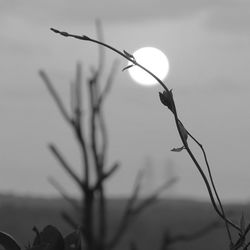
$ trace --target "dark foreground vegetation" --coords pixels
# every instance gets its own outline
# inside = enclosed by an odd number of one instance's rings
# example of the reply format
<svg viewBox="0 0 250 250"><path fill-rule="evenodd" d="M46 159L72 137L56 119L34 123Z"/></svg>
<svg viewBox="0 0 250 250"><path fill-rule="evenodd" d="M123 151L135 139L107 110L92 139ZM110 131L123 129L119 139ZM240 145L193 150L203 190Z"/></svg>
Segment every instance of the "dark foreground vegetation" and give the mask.
<svg viewBox="0 0 250 250"><path fill-rule="evenodd" d="M130 243L135 243L139 249L159 249L163 241L163 234L169 231L169 237L177 241L171 245L171 249L225 249L227 244L225 231L222 224L204 235L195 235L195 232L218 220L215 215L210 203L187 200L179 200L170 199L166 200L159 200L156 204L144 211L132 225L130 229L127 231L117 249L131 249ZM35 236L35 232L32 230L35 225L40 231L48 224L56 226L64 236L72 231L72 230L66 222L61 218L61 212L66 211L73 213L71 206L63 199L48 199L24 197L20 197L9 195L0 195L0 231L4 231L14 236L19 243L23 250ZM108 228L110 233L115 230L123 210L126 203L126 199L109 199L108 204L108 215L110 228ZM244 212L247 217L250 205L241 205L225 205L225 209L232 214L232 218L238 218ZM194 233L194 239L190 236ZM188 242L184 236L188 236Z"/></svg>

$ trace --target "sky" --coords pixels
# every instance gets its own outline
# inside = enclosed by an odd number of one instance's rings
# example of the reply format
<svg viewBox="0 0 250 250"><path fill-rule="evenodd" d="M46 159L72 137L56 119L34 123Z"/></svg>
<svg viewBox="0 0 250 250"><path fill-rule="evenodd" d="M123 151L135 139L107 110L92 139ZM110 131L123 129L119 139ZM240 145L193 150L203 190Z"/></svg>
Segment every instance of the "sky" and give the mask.
<svg viewBox="0 0 250 250"><path fill-rule="evenodd" d="M0 104L1 121L0 126L0 191L34 195L54 195L58 193L48 182L47 177L52 176L72 194L77 194L77 189L50 153L47 146L51 142L55 143L80 173L78 149L71 130L62 118L38 74L39 69L45 69L69 108L69 84L74 78L76 63L82 62L85 81L90 75L91 67L97 65L97 45L58 36L49 30L52 27L78 34L84 34L96 38L95 19L101 19L105 41L117 48L131 52L141 47L152 46L159 48L167 55L170 63L170 70L165 82L168 87L172 88L179 116L185 126L205 147L219 193L223 201L249 202L250 196L250 162L249 158L250 98L250 52L249 48L250 40L250 2L246 0L218 0L132 1L110 0L97 2L93 1L40 0L34 1L13 1L0 1ZM127 63L120 57L120 68L116 75L112 90L105 106L106 118L109 134L109 162L120 161L121 167L107 185L107 191L111 196L130 195L136 174L140 169L146 166L149 177L144 187L145 192L151 192L167 179L175 175L178 179L175 185L165 192L165 196L201 199L208 199L206 188L192 162L185 151L178 153L171 152L171 148L181 146L172 116L167 108L161 105L157 92L162 91L160 86L145 88L134 83L126 72L120 71ZM106 49L105 56L107 75L113 61L119 57L112 52ZM195 145L190 145L202 163L199 151Z"/></svg>

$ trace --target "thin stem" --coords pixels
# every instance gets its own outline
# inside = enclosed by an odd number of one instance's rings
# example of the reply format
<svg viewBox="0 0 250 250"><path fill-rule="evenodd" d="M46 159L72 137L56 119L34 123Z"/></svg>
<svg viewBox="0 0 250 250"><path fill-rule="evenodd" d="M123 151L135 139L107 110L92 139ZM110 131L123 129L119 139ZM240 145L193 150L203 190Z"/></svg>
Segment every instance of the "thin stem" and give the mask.
<svg viewBox="0 0 250 250"><path fill-rule="evenodd" d="M104 66L105 52L103 48L103 46L99 46L99 52L98 65L97 69L98 75L99 76L102 74ZM100 21L101 20L96 20L97 37L99 41L104 41L104 37L103 32L102 25Z"/></svg>
<svg viewBox="0 0 250 250"><path fill-rule="evenodd" d="M202 145L203 144L200 144L198 140L193 137L192 134L191 134L186 130L188 134L196 143L201 149L203 154L209 175L210 180L215 194L220 207L222 213L225 218L226 218L226 215L221 201L216 188L213 178L211 170L207 157L206 153ZM232 243L232 238L228 223L229 222L225 221L225 224L229 238L231 245Z"/></svg>
<svg viewBox="0 0 250 250"><path fill-rule="evenodd" d="M62 115L68 123L72 123L72 119L71 118L68 114L64 105L61 99L57 93L47 74L46 75L45 71L40 70L39 73L45 84L59 109Z"/></svg>
<svg viewBox="0 0 250 250"><path fill-rule="evenodd" d="M107 172L102 174L96 182L96 183L93 187L93 191L94 191L100 188L100 185L108 178L116 171L117 171L120 165L120 164L116 162Z"/></svg>
<svg viewBox="0 0 250 250"><path fill-rule="evenodd" d="M148 197L143 200L140 204L135 207L134 207L133 211L133 215L139 214L141 211L148 207L155 202L162 192L171 187L177 180L177 178L173 178L169 180L168 180L164 183L158 188Z"/></svg>
<svg viewBox="0 0 250 250"><path fill-rule="evenodd" d="M134 64L134 65L139 67L145 71L158 81L161 86L167 91L169 91L169 90L163 82L155 75L150 71L141 65L134 59L133 59L117 49L107 44L100 41L96 40L84 35L82 36L72 34L65 32L63 32L53 28L51 28L52 31L66 37L72 37L79 40L89 41L103 46L106 47L115 52L129 61Z"/></svg>
<svg viewBox="0 0 250 250"><path fill-rule="evenodd" d="M76 116L78 121L81 122L82 114L82 80L82 67L80 63L77 63L76 70L76 74L75 87L73 92L74 92L75 105L74 109L75 115Z"/></svg>
<svg viewBox="0 0 250 250"><path fill-rule="evenodd" d="M212 204L215 210L220 217L225 221L226 221L233 227L239 231L240 231L240 227L239 227L232 222L222 214L220 210L218 209L217 205L213 196L213 193L208 180L200 165L190 149L188 143L187 145L187 141L184 139L180 129L180 125L179 120L176 109L175 104L174 107L173 112L177 129L180 137L184 146L199 172L204 182L206 187Z"/></svg>
<svg viewBox="0 0 250 250"><path fill-rule="evenodd" d="M106 98L107 94L109 93L112 86L113 81L115 73L116 73L119 63L119 61L118 60L114 60L114 61L111 68L110 73L108 76L105 87L104 88L102 92L99 97L98 104L98 106L100 106L105 98Z"/></svg>
<svg viewBox="0 0 250 250"><path fill-rule="evenodd" d="M95 160L95 164L97 169L97 179L99 183L94 190L96 191L98 195L99 222L98 249L103 250L106 246L107 224L107 214L105 188L105 182L102 178L104 175L105 160L107 149L108 138L107 133L105 121L103 115L102 108L102 104L100 101L102 94L100 90L100 76L102 75L104 67L105 53L104 47L100 45L98 49L99 49L99 62L95 76L92 86L93 96L93 107L91 104L92 110L92 121L93 129L92 133L93 147L93 152ZM101 22L97 19L96 23L97 35L97 39L102 42L104 39L103 31ZM100 131L101 141L101 145L98 144L98 140L97 127Z"/></svg>
<svg viewBox="0 0 250 250"><path fill-rule="evenodd" d="M103 175L103 163L104 162L100 161L100 156L98 150L97 124L98 121L99 107L97 107L98 93L98 88L97 86L98 82L98 78L99 72L96 72L93 77L89 82L90 109L91 112L90 117L90 126L91 130L90 135L91 147L94 161L96 169L96 175L98 180L100 180L102 175ZM94 190L98 193L98 197L99 199L97 205L98 203L99 217L99 225L98 246L101 250L103 248L105 239L106 237L106 206L104 190L104 182L100 182L99 186L98 184L98 189L92 189Z"/></svg>
<svg viewBox="0 0 250 250"><path fill-rule="evenodd" d="M77 175L72 169L66 161L62 155L58 150L55 145L51 144L50 143L49 147L51 151L55 156L57 159L61 164L61 165L66 171L75 181L79 186L81 188L85 190L86 188L85 184L81 181Z"/></svg>
<svg viewBox="0 0 250 250"><path fill-rule="evenodd" d="M113 64L109 75L104 88L103 90L98 96L97 105L96 103L97 109L97 118L99 122L99 126L102 138L102 143L100 147L100 156L99 154L100 165L101 165L103 169L106 163L106 158L108 146L108 134L104 117L103 110L103 102L105 99L111 88L113 81L114 75L116 71L117 66L117 62L115 61Z"/></svg>
<svg viewBox="0 0 250 250"><path fill-rule="evenodd" d="M65 211L61 212L61 215L64 220L75 230L79 229L78 228L78 226L77 222L73 221L75 220L66 212Z"/></svg>
<svg viewBox="0 0 250 250"><path fill-rule="evenodd" d="M99 162L98 157L97 147L97 143L96 116L96 103L95 90L96 78L98 73L94 73L94 76L89 81L89 85L88 83L89 88L90 106L90 123L89 125L91 130L90 133L90 140L93 157L96 169L97 176L101 175L100 174Z"/></svg>
<svg viewBox="0 0 250 250"><path fill-rule="evenodd" d="M77 63L76 78L73 91L71 92L73 93L72 98L75 105L74 110L74 122L72 123L72 127L74 131L76 137L79 143L80 148L82 156L82 162L84 175L83 177L87 186L89 187L89 158L87 150L87 146L85 141L84 134L82 127L82 97L81 93L82 87L82 74L81 65Z"/></svg>
<svg viewBox="0 0 250 250"><path fill-rule="evenodd" d="M85 182L87 187L89 187L90 178L89 173L89 162L87 148L86 144L82 130L80 126L80 124L75 124L74 127L74 131L77 139L79 143L82 154L83 162L83 166L85 174L84 175L84 182Z"/></svg>

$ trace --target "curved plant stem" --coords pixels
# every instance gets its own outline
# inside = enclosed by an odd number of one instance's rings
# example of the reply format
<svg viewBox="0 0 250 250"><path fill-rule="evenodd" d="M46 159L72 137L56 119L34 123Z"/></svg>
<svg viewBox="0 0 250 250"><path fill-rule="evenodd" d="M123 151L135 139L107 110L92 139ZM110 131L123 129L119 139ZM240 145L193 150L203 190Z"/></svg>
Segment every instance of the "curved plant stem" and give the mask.
<svg viewBox="0 0 250 250"><path fill-rule="evenodd" d="M239 226L230 221L225 215L223 207L221 203L213 181L209 165L208 164L206 155L204 149L201 147L207 166L209 170L209 174L213 188L215 194L220 206L220 210L218 207L215 200L209 181L197 160L190 149L186 141L183 137L180 126L179 117L178 119L177 111L173 100L173 112L176 125L179 134L183 144L189 155L199 172L206 186L212 204L215 210L220 217L227 223L231 225L231 226L239 231L241 230ZM165 91L170 92L170 91L167 87L159 78L146 68L139 64L134 57L125 51L123 52L107 44L84 35L82 36L71 34L51 28L52 31L66 37L72 37L80 40L89 41L103 46L113 51L123 57L134 65L139 67L142 69L154 78L155 78L158 83L162 86ZM197 145L201 145L200 143ZM198 142L197 140L194 141Z"/></svg>
<svg viewBox="0 0 250 250"><path fill-rule="evenodd" d="M207 157L206 153L203 147L195 137L186 130L188 134L196 143L201 149L207 168L209 175L210 180L215 194L220 207L222 213L225 218L226 216L226 215L221 201L216 188L213 178L211 170ZM229 222L225 221L225 224L230 241L231 245L232 243L232 238L228 223Z"/></svg>
<svg viewBox="0 0 250 250"><path fill-rule="evenodd" d="M96 40L84 35L82 36L71 34L69 34L69 33L57 30L58 29L51 28L52 31L66 37L71 37L75 38L79 40L89 41L103 46L115 52L126 59L133 63L134 65L139 67L145 71L158 81L158 82L166 91L170 91L169 90L163 82L155 75L150 71L141 65L134 59L133 59L124 53L117 49L107 44L100 41Z"/></svg>

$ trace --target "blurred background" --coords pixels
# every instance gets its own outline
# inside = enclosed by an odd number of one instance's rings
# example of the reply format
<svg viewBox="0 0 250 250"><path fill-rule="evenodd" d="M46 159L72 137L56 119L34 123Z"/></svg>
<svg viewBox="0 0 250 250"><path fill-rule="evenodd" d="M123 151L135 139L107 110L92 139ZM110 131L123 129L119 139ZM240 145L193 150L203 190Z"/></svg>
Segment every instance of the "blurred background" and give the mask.
<svg viewBox="0 0 250 250"><path fill-rule="evenodd" d="M95 20L99 19L102 23L105 41L119 49L132 52L141 47L150 46L159 48L167 55L170 65L169 73L165 81L166 85L173 90L179 116L185 125L205 147L212 169L217 187L223 202L233 202L248 203L250 196L250 163L249 159L250 97L250 55L249 44L250 2L246 0L224 0L130 1L111 0L103 1L76 1L56 0L18 1L0 1L0 104L1 121L0 126L0 192L41 197L53 197L59 193L48 183L47 176L54 176L72 195L77 195L77 188L62 170L47 148L48 143L54 142L80 173L78 149L71 131L61 116L38 74L39 69L45 69L67 106L69 104L70 88L69 84L74 78L76 62L81 62L83 67L83 79L88 79L92 66L98 63L97 45L59 36L50 31L51 27L77 34L83 34L96 38ZM109 162L117 160L123 165L107 185L109 197L127 197L131 192L136 174L142 167L147 166L150 177L146 186L147 192L154 190L159 184L174 176L178 176L178 182L162 196L207 201L208 195L203 182L186 152L177 153L171 152L172 148L181 146L172 115L159 101L158 92L163 90L160 86L144 87L135 83L126 72L120 71L128 63L120 57L120 67L115 77L112 90L105 105L105 112L109 136ZM105 50L105 67L109 70L112 63L118 56L111 51Z"/></svg>

